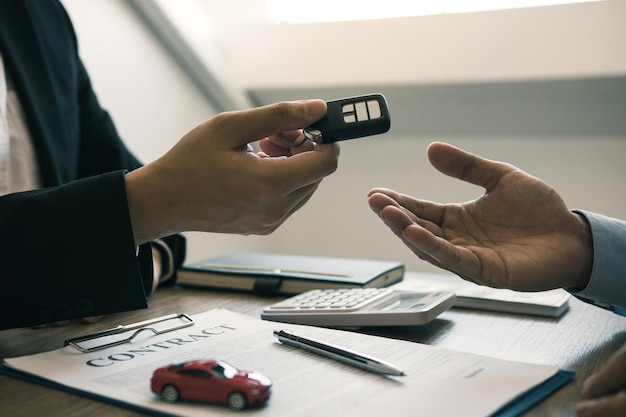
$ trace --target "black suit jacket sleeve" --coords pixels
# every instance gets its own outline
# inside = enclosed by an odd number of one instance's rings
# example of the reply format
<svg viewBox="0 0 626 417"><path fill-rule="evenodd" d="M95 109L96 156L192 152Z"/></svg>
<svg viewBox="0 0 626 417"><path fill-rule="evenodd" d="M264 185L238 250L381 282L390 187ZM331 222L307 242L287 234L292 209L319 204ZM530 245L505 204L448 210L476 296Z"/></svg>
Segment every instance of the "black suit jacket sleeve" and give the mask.
<svg viewBox="0 0 626 417"><path fill-rule="evenodd" d="M7 195L0 198L0 329L25 326L80 317L107 314L146 307L152 280L150 247L143 248L138 258L128 211L124 178L125 172L141 165L122 143L109 116L100 106L78 54L77 42L69 19L61 5L55 0L0 0L0 48L6 71L10 74L24 109L39 163L44 189Z"/></svg>

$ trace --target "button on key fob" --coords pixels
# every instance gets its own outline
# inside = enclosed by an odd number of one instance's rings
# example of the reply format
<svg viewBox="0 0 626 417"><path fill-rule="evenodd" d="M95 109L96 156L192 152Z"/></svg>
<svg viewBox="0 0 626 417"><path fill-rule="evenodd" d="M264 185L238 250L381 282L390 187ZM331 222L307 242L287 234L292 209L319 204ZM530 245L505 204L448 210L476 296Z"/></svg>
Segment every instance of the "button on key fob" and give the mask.
<svg viewBox="0 0 626 417"><path fill-rule="evenodd" d="M385 97L380 93L340 99L327 102L327 113L323 118L303 130L307 138L317 143L327 143L368 136L384 133L390 129L390 115Z"/></svg>

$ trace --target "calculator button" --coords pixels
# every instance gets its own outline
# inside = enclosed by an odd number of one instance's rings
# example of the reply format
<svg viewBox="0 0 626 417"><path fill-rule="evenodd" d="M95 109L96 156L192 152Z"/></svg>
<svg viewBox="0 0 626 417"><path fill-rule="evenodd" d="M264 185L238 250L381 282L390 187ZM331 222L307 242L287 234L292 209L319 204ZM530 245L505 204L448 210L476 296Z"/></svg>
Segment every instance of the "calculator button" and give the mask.
<svg viewBox="0 0 626 417"><path fill-rule="evenodd" d="M349 305L344 301L339 301L332 304L331 307L336 308L343 307Z"/></svg>
<svg viewBox="0 0 626 417"><path fill-rule="evenodd" d="M331 306L331 303L327 302L322 302L315 305L315 308L326 308Z"/></svg>
<svg viewBox="0 0 626 417"><path fill-rule="evenodd" d="M270 308L277 309L296 309L300 307L300 304L298 303L281 303L273 306Z"/></svg>
<svg viewBox="0 0 626 417"><path fill-rule="evenodd" d="M295 296L271 306L270 309L275 311L286 310L294 313L314 310L328 312L353 311L368 305L391 293L391 289L381 288L374 288L372 289L350 289L328 290L313 290Z"/></svg>

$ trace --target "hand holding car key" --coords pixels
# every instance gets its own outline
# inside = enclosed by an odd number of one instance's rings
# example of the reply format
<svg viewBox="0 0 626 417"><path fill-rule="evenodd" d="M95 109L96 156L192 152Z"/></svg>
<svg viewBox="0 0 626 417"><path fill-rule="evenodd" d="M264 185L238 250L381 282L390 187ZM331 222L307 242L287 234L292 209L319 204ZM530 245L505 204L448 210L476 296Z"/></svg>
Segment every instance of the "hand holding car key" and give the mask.
<svg viewBox="0 0 626 417"><path fill-rule="evenodd" d="M304 138L300 141L295 143L290 142L279 136L284 143L289 146L300 146L308 139L316 143L328 143L385 133L390 129L390 115L385 97L380 94L370 94L368 95L358 96L340 99L327 102L327 113L322 119L303 129Z"/></svg>

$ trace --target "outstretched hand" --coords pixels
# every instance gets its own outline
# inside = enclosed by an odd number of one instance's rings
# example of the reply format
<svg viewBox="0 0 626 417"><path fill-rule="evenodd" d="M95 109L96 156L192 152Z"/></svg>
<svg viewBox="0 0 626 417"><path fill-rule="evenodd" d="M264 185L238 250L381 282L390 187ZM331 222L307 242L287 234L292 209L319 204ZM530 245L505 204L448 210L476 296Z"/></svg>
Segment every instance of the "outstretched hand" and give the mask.
<svg viewBox="0 0 626 417"><path fill-rule="evenodd" d="M185 231L197 231L245 234L267 234L275 230L292 214L308 201L323 178L336 170L340 148L334 144L315 145L307 143L295 148L286 144L277 137L281 134L285 141L299 143L301 129L322 118L326 111L326 104L322 99L296 102L284 102L243 111L221 113L187 133L172 149L159 159L126 175L126 186L135 241L139 244L164 236ZM248 143L259 141L262 152L254 153Z"/></svg>
<svg viewBox="0 0 626 417"><path fill-rule="evenodd" d="M479 157L447 144L436 142L428 147L428 156L433 166L446 175L483 187L486 193L476 199L460 204L441 204L419 199L387 189L378 188L369 191L368 200L371 208L396 235L420 258L458 275L467 280L494 287L526 291L535 291L563 287L585 288L590 275L592 260L592 247L589 227L583 218L570 211L555 190L544 182L508 164Z"/></svg>

